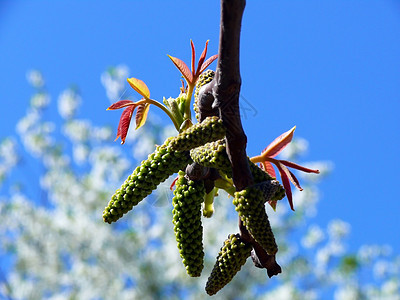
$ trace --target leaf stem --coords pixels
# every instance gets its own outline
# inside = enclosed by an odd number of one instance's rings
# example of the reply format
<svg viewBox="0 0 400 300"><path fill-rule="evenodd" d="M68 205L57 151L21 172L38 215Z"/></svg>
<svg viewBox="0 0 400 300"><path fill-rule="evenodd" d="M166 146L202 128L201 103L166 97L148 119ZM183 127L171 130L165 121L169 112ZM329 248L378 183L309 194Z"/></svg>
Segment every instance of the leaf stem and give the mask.
<svg viewBox="0 0 400 300"><path fill-rule="evenodd" d="M148 103L148 104L152 104L156 106L165 112L169 117L172 121L177 131L179 132L179 127L180 127L175 118L168 109L168 108L159 102L155 100L151 99L147 98L149 99L143 99L135 103L138 104L138 105Z"/></svg>

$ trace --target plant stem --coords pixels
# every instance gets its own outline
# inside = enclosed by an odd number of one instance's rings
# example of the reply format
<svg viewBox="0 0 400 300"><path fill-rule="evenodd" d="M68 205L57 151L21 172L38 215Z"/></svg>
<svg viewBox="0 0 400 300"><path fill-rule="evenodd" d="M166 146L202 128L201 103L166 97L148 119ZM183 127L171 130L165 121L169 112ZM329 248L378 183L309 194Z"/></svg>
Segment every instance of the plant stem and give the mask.
<svg viewBox="0 0 400 300"><path fill-rule="evenodd" d="M151 99L143 99L139 101L135 104L141 105L139 104L146 104L144 103L152 104L163 110L169 117L173 123L175 127L178 132L180 127L175 118L168 109L168 108L159 102L155 100Z"/></svg>

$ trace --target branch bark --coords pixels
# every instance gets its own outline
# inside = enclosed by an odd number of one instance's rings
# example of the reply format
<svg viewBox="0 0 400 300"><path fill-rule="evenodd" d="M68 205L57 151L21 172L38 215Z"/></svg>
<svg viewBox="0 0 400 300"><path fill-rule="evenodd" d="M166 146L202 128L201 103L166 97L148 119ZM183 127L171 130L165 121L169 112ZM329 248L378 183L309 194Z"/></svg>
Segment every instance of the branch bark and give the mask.
<svg viewBox="0 0 400 300"><path fill-rule="evenodd" d="M227 152L229 158L232 165L233 181L237 191L242 190L254 184L253 178L248 164L248 160L246 152L247 138L242 126L240 115L239 102L239 98L241 85L240 66L239 62L240 54L240 39L241 23L244 10L246 4L246 0L221 0L221 11L220 32L218 60L216 73L212 82L206 86L204 90L199 94L200 101L200 120L211 115L219 115L227 130L226 138ZM253 248L252 256L255 266L262 268L266 268L269 277L276 275L281 272L281 268L276 262L274 255L268 255L266 251L257 243L247 230L239 217L239 228L242 239L246 242L252 244Z"/></svg>

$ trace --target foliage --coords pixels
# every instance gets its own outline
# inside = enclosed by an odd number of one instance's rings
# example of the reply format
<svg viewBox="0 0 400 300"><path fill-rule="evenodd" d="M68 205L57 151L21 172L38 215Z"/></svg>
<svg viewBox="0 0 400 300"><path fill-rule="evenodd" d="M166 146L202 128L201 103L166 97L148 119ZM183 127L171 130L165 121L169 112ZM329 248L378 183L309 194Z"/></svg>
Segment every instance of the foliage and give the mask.
<svg viewBox="0 0 400 300"><path fill-rule="evenodd" d="M46 110L51 106L51 96L45 91L43 79L38 72L30 72L29 79L35 90L26 114L17 124L18 136L10 136L0 141L0 171L1 189L0 216L1 256L0 299L177 299L181 298L206 299L204 288L207 278L194 279L187 277L176 247L173 229L170 182L166 182L158 188L157 192L119 222L110 226L102 221L101 212L115 186L120 185L136 163L141 160L171 133L171 128L165 128L149 115L147 122L152 123L126 137L126 144L135 147L122 149L111 142L112 130L104 125L98 126L76 116L81 98L77 89L65 89L58 98L59 118L54 123L47 120ZM229 285L219 292L224 299L315 299L326 298L345 299L399 299L400 257L393 255L389 246L363 245L354 253L347 253L346 240L350 233L350 225L340 220L332 220L325 229L311 219L316 215L319 198L317 182L304 179L303 193L293 192L297 210L294 214L283 204L275 212L270 208L266 209L280 249L278 259L284 267L282 275L269 280L263 270L254 268L249 259ZM212 218L204 220L205 275L210 273L223 240L236 229L235 208L224 191L214 202L216 212ZM127 67L118 66L101 75L108 95L120 94L124 86L121 80ZM305 148L305 141L300 139L294 141L280 154L283 160L301 157L298 148ZM329 165L320 161L317 169L326 174Z"/></svg>

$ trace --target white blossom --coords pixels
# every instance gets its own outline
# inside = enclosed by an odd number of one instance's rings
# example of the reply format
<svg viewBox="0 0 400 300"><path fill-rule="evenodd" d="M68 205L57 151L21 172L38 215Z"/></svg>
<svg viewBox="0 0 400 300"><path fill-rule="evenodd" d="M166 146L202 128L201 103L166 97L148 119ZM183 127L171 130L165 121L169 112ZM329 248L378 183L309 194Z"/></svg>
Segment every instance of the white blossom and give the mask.
<svg viewBox="0 0 400 300"><path fill-rule="evenodd" d="M26 77L29 84L36 88L41 88L43 87L45 82L44 81L43 77L40 71L36 70L31 70L26 73Z"/></svg>
<svg viewBox="0 0 400 300"><path fill-rule="evenodd" d="M302 241L302 245L306 248L313 248L323 240L325 236L324 233L321 228L317 225L313 225L309 227L307 234L303 237Z"/></svg>
<svg viewBox="0 0 400 300"><path fill-rule="evenodd" d="M106 90L107 97L109 98L110 102L115 102L119 100L125 88L126 80L128 76L129 72L129 68L125 65L119 65L115 67L111 67L108 71L101 73L101 82Z"/></svg>
<svg viewBox="0 0 400 300"><path fill-rule="evenodd" d="M64 90L60 95L58 99L58 110L61 117L65 119L69 119L75 116L76 111L79 106L81 102L81 98L75 89L70 88L65 90Z"/></svg>

